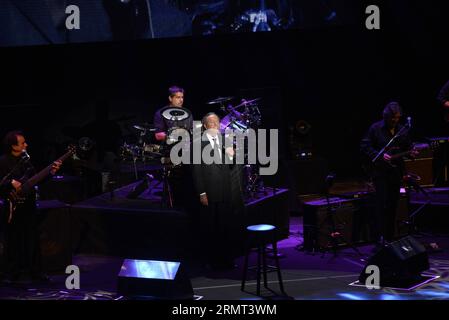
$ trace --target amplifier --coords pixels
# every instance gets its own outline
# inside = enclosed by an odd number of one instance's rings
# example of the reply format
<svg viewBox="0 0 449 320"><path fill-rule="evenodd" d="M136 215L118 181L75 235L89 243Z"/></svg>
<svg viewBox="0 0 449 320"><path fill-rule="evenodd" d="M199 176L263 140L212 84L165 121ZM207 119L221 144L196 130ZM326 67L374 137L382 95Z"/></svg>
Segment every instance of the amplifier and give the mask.
<svg viewBox="0 0 449 320"><path fill-rule="evenodd" d="M433 186L434 166L434 161L433 157L425 158L420 158L412 160L405 160L405 168L408 173L412 173L418 175L422 179L417 182L422 186Z"/></svg>
<svg viewBox="0 0 449 320"><path fill-rule="evenodd" d="M353 219L354 213L357 209L360 201L356 200L352 200L333 197L329 199L330 204L329 208L326 199L321 199L304 203L303 236L304 234L304 249L309 251L314 250L320 250L332 246L332 239L331 235L333 231L338 231L341 235L337 240L339 245L346 245L352 242L353 234Z"/></svg>
<svg viewBox="0 0 449 320"><path fill-rule="evenodd" d="M322 250L332 245L332 240L331 233L335 230L342 235L336 239L339 246L346 246L351 244L371 242L377 240L373 238L373 225L375 210L375 195L371 194L370 196L356 199L346 199L339 197L330 198L330 209L329 211L326 199L320 199L304 203L303 212L303 223L304 249L308 251L317 250ZM400 237L405 235L409 231L403 222L408 218L408 203L406 195L402 194L399 201L395 220L395 237Z"/></svg>

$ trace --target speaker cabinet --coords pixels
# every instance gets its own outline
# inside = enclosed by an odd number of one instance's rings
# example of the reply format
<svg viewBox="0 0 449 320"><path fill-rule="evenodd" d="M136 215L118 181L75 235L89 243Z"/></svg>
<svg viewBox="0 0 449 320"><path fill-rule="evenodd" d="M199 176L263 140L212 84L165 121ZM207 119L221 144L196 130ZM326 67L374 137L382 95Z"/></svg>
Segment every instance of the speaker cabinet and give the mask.
<svg viewBox="0 0 449 320"><path fill-rule="evenodd" d="M407 172L415 174L421 177L419 184L422 186L433 186L433 174L434 168L433 163L434 159L431 157L427 158L423 158L412 160L405 160L405 167Z"/></svg>
<svg viewBox="0 0 449 320"><path fill-rule="evenodd" d="M429 265L428 256L425 247L418 241L410 236L408 236L396 241L392 242L384 247L379 251L369 258L367 264L359 276L359 281L364 284L369 274L366 273L366 268L370 265L374 265L378 267L380 272L380 286L385 287L409 288L422 280L421 272L429 269Z"/></svg>
<svg viewBox="0 0 449 320"><path fill-rule="evenodd" d="M342 199L331 199L330 203L330 207L328 207L326 198L304 203L304 218L303 222L304 246L304 250L319 250L331 246L334 242L331 234L335 231L341 235L335 239L339 245L346 245L352 242L353 234L353 217L356 206L352 200Z"/></svg>

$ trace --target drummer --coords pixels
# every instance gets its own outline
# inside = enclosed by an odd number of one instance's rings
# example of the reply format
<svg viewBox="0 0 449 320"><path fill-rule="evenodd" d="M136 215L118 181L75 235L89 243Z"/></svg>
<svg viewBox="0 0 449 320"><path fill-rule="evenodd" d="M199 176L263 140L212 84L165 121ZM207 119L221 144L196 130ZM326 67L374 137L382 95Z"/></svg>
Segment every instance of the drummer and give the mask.
<svg viewBox="0 0 449 320"><path fill-rule="evenodd" d="M167 133L169 129L176 128L183 128L191 132L193 125L193 118L191 112L187 108L183 107L184 99L184 89L177 86L173 86L168 89L169 96L168 97L169 104L166 106L157 110L154 116L154 125L156 129L155 135L156 141L166 141L167 137ZM168 117L163 113L171 108L182 108L187 114L182 114L178 117L174 116Z"/></svg>

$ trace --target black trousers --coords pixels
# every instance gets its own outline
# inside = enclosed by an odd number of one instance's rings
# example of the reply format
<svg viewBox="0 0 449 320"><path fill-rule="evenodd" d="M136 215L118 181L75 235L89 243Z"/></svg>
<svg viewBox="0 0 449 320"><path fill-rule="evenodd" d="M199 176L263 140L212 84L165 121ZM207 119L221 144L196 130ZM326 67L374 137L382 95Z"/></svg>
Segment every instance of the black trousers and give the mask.
<svg viewBox="0 0 449 320"><path fill-rule="evenodd" d="M374 177L373 181L376 189L376 204L373 228L374 226L374 237L379 240L382 236L386 241L390 241L394 238L396 214L400 195L400 190L402 178L402 171L398 168L392 168L377 173Z"/></svg>
<svg viewBox="0 0 449 320"><path fill-rule="evenodd" d="M22 276L29 277L38 276L41 272L41 258L39 241L38 222L36 210L34 204L18 207L14 214L10 223L7 222L9 212L6 208L2 213L2 219L4 235L3 273L7 276L13 278Z"/></svg>
<svg viewBox="0 0 449 320"><path fill-rule="evenodd" d="M200 231L200 250L202 250L202 258L212 265L226 265L232 263L239 251L239 240L242 234L241 230L241 219L238 211L233 208L231 202L209 202L209 206L203 206L200 210L200 219L199 223Z"/></svg>

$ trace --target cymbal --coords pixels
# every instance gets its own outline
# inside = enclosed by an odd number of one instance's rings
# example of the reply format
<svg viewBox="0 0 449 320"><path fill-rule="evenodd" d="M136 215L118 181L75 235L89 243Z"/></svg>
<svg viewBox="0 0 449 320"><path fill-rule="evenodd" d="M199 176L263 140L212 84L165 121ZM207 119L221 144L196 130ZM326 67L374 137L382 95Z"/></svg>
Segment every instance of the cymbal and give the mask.
<svg viewBox="0 0 449 320"><path fill-rule="evenodd" d="M233 99L235 98L233 97L219 97L215 99L208 102L206 103L209 104L217 104L232 100Z"/></svg>
<svg viewBox="0 0 449 320"><path fill-rule="evenodd" d="M157 129L154 126L154 125L147 123L143 123L145 124L137 125L133 125L133 129L134 128L140 131L154 131Z"/></svg>
<svg viewBox="0 0 449 320"><path fill-rule="evenodd" d="M256 98L252 100L248 100L242 99L242 102L238 105L235 107L233 108L235 109L240 107L243 106L251 104L262 99L263 98Z"/></svg>

